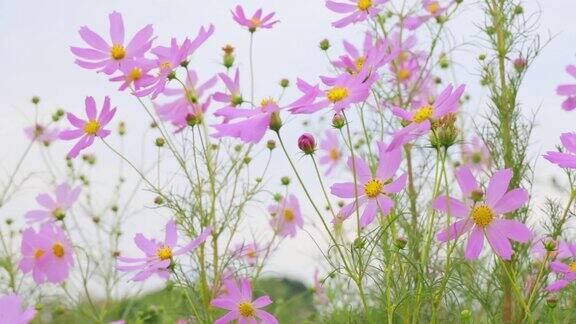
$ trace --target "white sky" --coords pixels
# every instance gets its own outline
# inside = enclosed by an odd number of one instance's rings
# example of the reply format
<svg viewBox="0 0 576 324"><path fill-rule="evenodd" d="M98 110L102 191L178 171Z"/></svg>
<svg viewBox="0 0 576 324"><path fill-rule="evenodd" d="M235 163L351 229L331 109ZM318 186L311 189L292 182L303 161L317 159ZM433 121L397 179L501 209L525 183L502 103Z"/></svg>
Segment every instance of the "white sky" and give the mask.
<svg viewBox="0 0 576 324"><path fill-rule="evenodd" d="M110 84L104 77L80 68L73 63L74 59L68 48L72 45L84 46L76 31L85 24L98 33L108 35L108 13L114 10L123 13L127 37L146 24L152 23L159 38L156 44L166 42L172 37L194 36L200 26L215 23L216 33L197 53L191 63L203 80L221 70L219 65L222 45L232 43L236 48L245 87L244 93L248 93L248 33L233 22L229 11L240 1L155 0L141 1L64 1L0 0L0 64L3 75L0 79L0 162L3 168L12 168L16 158L27 144L21 129L32 120L32 105L28 102L33 94L42 97L42 106L50 111L44 115L46 121L56 106L78 113L82 112L85 95L95 96L99 105L105 95L111 96L113 104L120 108L115 120L125 120L128 124L129 134L126 141L135 148L128 151L128 156L138 158L141 145L140 135L149 121L134 99L127 94L116 92L117 84ZM272 30L257 32L255 43L256 98L278 94L278 80L285 77L294 82L297 76L313 82L319 74L327 73L326 59L317 48L317 43L326 36L338 47L331 54L336 57L342 39L349 36L358 43L361 39L359 29L336 30L329 25L337 16L327 10L321 0L265 0L259 1L241 1L248 13L261 6L267 11L276 11L281 22ZM535 152L553 149L561 132L574 130L575 113L562 112L560 108L561 98L557 97L554 90L558 83L571 81L564 71L565 64L576 63L576 19L576 0L556 0L541 2L540 32L556 35L530 69L520 96L524 108L528 111L541 107L533 140ZM298 239L285 242L271 263L270 273L279 273L307 280L311 278L318 254L311 254L316 248L307 235L301 233ZM458 81L468 83L473 99L485 96L486 92L478 87L477 66L474 59L480 53L474 46L465 46L456 53ZM479 30L470 21L481 22L478 10L469 7L472 1L464 0L466 5L463 15L450 24L454 42L458 44L475 40ZM24 187L23 194L0 214L0 218L22 215L33 201L33 197L44 188L40 185ZM152 233L162 229L166 218L147 211L138 216L138 226L135 230ZM101 178L97 180L104 188L109 180L105 167L116 160L98 143L89 151L99 153ZM278 155L273 162L272 180L292 173ZM41 165L36 154L25 165L26 170L40 170ZM544 171L540 173L539 183L546 181L549 173L556 170L541 162ZM70 147L70 143L57 143L55 151L64 153ZM482 102L477 100L466 108L471 115ZM286 96L290 101L297 94L293 86ZM531 0L526 12L538 8ZM129 234L127 244L132 244ZM265 232L260 228L255 232Z"/></svg>

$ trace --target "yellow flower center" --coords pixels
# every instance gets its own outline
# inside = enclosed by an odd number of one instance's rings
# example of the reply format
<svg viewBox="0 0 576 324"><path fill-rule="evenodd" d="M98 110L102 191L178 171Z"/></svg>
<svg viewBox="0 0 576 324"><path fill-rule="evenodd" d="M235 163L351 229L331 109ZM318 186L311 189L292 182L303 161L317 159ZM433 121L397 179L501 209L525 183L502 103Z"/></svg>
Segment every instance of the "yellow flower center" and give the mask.
<svg viewBox="0 0 576 324"><path fill-rule="evenodd" d="M123 46L119 44L114 44L111 49L110 51L112 58L116 60L120 60L124 58L126 53L126 52Z"/></svg>
<svg viewBox="0 0 576 324"><path fill-rule="evenodd" d="M409 58L409 54L410 55L408 51L401 51L398 56L399 61L401 62L405 61Z"/></svg>
<svg viewBox="0 0 576 324"><path fill-rule="evenodd" d="M160 248L159 248L156 253L158 257L160 260L164 260L171 259L173 255L172 250L170 247L165 246Z"/></svg>
<svg viewBox="0 0 576 324"><path fill-rule="evenodd" d="M172 67L172 63L169 61L164 61L166 62L163 62L159 65L159 69L162 71L170 70Z"/></svg>
<svg viewBox="0 0 576 324"><path fill-rule="evenodd" d="M429 13L433 15L437 13L440 8L438 2L431 2L426 8L426 9Z"/></svg>
<svg viewBox="0 0 576 324"><path fill-rule="evenodd" d="M408 79L411 75L411 73L409 69L403 68L405 69L401 69L397 72L397 76L400 81L404 81Z"/></svg>
<svg viewBox="0 0 576 324"><path fill-rule="evenodd" d="M266 107L271 104L274 105L276 105L277 104L275 100L273 98L269 97L263 99L260 104L261 106L261 110L264 112L266 112Z"/></svg>
<svg viewBox="0 0 576 324"><path fill-rule="evenodd" d="M358 0L357 6L359 10L364 11L368 10L371 6L372 8L372 0Z"/></svg>
<svg viewBox="0 0 576 324"><path fill-rule="evenodd" d="M433 107L430 105L425 105L420 108L414 113L413 117L413 121L417 123L421 123L431 118L433 114Z"/></svg>
<svg viewBox="0 0 576 324"><path fill-rule="evenodd" d="M490 207L485 204L479 204L474 207L472 211L471 216L474 222L479 226L484 227L491 223L495 217L495 214Z"/></svg>
<svg viewBox="0 0 576 324"><path fill-rule="evenodd" d="M336 148L334 148L330 150L329 155L331 159L335 161L339 159L340 155L340 153L338 149Z"/></svg>
<svg viewBox="0 0 576 324"><path fill-rule="evenodd" d="M569 265L570 269L572 272L576 272L576 261L573 262Z"/></svg>
<svg viewBox="0 0 576 324"><path fill-rule="evenodd" d="M53 217L57 218L58 219L62 217L63 217L64 213L61 208L55 208L52 212Z"/></svg>
<svg viewBox="0 0 576 324"><path fill-rule="evenodd" d="M84 126L84 132L89 135L96 135L100 128L100 125L98 121L94 120L89 120Z"/></svg>
<svg viewBox="0 0 576 324"><path fill-rule="evenodd" d="M286 208L284 212L284 219L289 222L293 221L295 217L295 215L292 209Z"/></svg>
<svg viewBox="0 0 576 324"><path fill-rule="evenodd" d="M34 252L34 257L37 259L41 257L45 254L45 251L41 249L36 249L35 254Z"/></svg>
<svg viewBox="0 0 576 324"><path fill-rule="evenodd" d="M255 251L251 249L245 254L250 258L256 258L256 251Z"/></svg>
<svg viewBox="0 0 576 324"><path fill-rule="evenodd" d="M250 19L250 21L251 23L253 28L255 28L260 27L261 23L261 20L256 18L254 18Z"/></svg>
<svg viewBox="0 0 576 324"><path fill-rule="evenodd" d="M134 67L130 72L129 76L129 80L135 81L140 79L142 75L142 69L138 67Z"/></svg>
<svg viewBox="0 0 576 324"><path fill-rule="evenodd" d="M378 196L381 192L383 187L383 182L378 179L372 179L365 183L364 186L364 191L366 195L370 198L374 198Z"/></svg>
<svg viewBox="0 0 576 324"><path fill-rule="evenodd" d="M251 302L242 302L238 304L238 310L241 316L246 317L254 317L256 312L254 307Z"/></svg>
<svg viewBox="0 0 576 324"><path fill-rule="evenodd" d="M61 258L64 256L65 252L63 245L60 243L55 243L53 246L53 253L56 257Z"/></svg>
<svg viewBox="0 0 576 324"><path fill-rule="evenodd" d="M348 88L339 86L335 86L326 93L327 98L334 103L343 100L348 97L349 93Z"/></svg>
<svg viewBox="0 0 576 324"><path fill-rule="evenodd" d="M355 60L355 64L357 72L360 72L363 68L365 62L365 58L364 57L360 57Z"/></svg>

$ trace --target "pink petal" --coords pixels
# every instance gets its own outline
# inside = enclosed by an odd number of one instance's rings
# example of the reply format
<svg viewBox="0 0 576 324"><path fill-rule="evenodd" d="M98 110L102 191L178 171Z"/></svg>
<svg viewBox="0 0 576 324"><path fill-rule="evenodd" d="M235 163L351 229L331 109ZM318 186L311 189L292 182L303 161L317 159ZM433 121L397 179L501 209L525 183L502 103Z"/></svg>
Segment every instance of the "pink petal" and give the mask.
<svg viewBox="0 0 576 324"><path fill-rule="evenodd" d="M508 190L508 186L511 179L513 175L511 169L504 169L500 170L493 174L488 185L486 195L488 205L495 206L496 204Z"/></svg>
<svg viewBox="0 0 576 324"><path fill-rule="evenodd" d="M89 96L88 95L85 99L85 109L88 120L96 120L97 116L97 110L95 101L93 97Z"/></svg>
<svg viewBox="0 0 576 324"><path fill-rule="evenodd" d="M546 289L547 290L550 292L555 292L559 291L568 285L570 282L564 279L559 279L561 280L558 280L549 285Z"/></svg>
<svg viewBox="0 0 576 324"><path fill-rule="evenodd" d="M510 212L515 210L525 205L529 198L526 190L519 188L517 188L510 191L503 195L501 199L493 206L493 210L497 213L502 214Z"/></svg>
<svg viewBox="0 0 576 324"><path fill-rule="evenodd" d="M528 227L524 224L516 220L508 219L496 219L487 227L496 227L499 232L508 238L517 242L526 243L530 241L532 237L532 233Z"/></svg>
<svg viewBox="0 0 576 324"><path fill-rule="evenodd" d="M361 216L360 221L360 226L363 228L367 226L372 223L376 215L377 205L375 202L370 200L366 205L364 211Z"/></svg>
<svg viewBox="0 0 576 324"><path fill-rule="evenodd" d="M500 230L497 226L487 226L485 231L487 239L489 243L497 254L505 260L510 260L514 252L511 244L506 236Z"/></svg>
<svg viewBox="0 0 576 324"><path fill-rule="evenodd" d="M119 13L114 11L110 15L109 13L110 30L110 34L113 44L117 44L122 45L124 44L124 27L122 17L123 16Z"/></svg>
<svg viewBox="0 0 576 324"><path fill-rule="evenodd" d="M443 212L448 214L449 210L451 215L459 218L463 218L468 216L470 212L469 208L462 202L456 199L449 197L444 196L440 196L433 201L432 206L435 209Z"/></svg>
<svg viewBox="0 0 576 324"><path fill-rule="evenodd" d="M338 183L334 184L330 187L331 191L331 195L332 194L341 198L355 198L357 191L357 195L360 196L364 193L360 189L359 187L356 191L353 182L347 182L345 183Z"/></svg>
<svg viewBox="0 0 576 324"><path fill-rule="evenodd" d="M173 247L176 245L178 236L177 231L176 224L173 218L166 224L165 235L165 242L164 240L165 245L170 246L168 247Z"/></svg>
<svg viewBox="0 0 576 324"><path fill-rule="evenodd" d="M450 225L449 229L445 229L441 231L437 234L437 238L439 242L444 242L455 239L471 229L473 227L474 223L470 218L466 218L458 221Z"/></svg>
<svg viewBox="0 0 576 324"><path fill-rule="evenodd" d="M108 52L110 50L111 46L106 43L99 35L95 33L87 27L83 26L79 31L79 33L83 40L87 43L94 48L104 52Z"/></svg>
<svg viewBox="0 0 576 324"><path fill-rule="evenodd" d="M372 174L370 169L367 163L362 159L356 156L355 156L353 160L351 156L348 160L348 163L347 163L350 170L354 171L355 170L358 177L360 181L358 182L366 182L372 179Z"/></svg>
<svg viewBox="0 0 576 324"><path fill-rule="evenodd" d="M484 232L482 228L476 225L472 230L467 243L465 254L465 258L468 260L474 260L478 258L481 252L483 247L484 237Z"/></svg>
<svg viewBox="0 0 576 324"><path fill-rule="evenodd" d="M471 169L467 166L463 166L458 169L456 173L456 178L461 189L461 190L465 197L470 197L473 190L478 190L479 186L475 178L472 173Z"/></svg>

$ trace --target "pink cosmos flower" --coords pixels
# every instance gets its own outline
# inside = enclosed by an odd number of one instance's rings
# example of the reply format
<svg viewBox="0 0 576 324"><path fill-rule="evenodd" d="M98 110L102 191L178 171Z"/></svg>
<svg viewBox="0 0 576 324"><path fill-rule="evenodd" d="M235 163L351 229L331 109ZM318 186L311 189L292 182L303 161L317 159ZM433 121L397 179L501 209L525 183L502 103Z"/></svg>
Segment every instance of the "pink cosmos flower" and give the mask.
<svg viewBox="0 0 576 324"><path fill-rule="evenodd" d="M274 116L278 116L281 109L272 98L263 99L259 108L250 109L246 109L227 107L222 108L216 111L215 115L222 116L225 118L225 124L211 125L218 131L210 136L217 138L226 137L232 137L237 138L247 143L258 143L264 136L267 130L270 129ZM242 119L239 121L236 119Z"/></svg>
<svg viewBox="0 0 576 324"><path fill-rule="evenodd" d="M546 289L551 292L556 292L566 287L567 285L576 280L576 245L572 244L568 244L568 248L570 252L571 263L567 264L559 261L555 261L550 263L550 267L552 271L558 273L564 277L550 284Z"/></svg>
<svg viewBox="0 0 576 324"><path fill-rule="evenodd" d="M190 252L206 241L211 232L211 227L205 228L196 239L182 247L176 248L178 237L176 222L172 219L166 224L165 237L164 242L146 238L142 233L136 234L134 241L137 246L145 255L145 257L139 258L133 258L120 256L116 259L124 264L118 265L117 270L125 272L134 271L139 271L132 279L134 281L140 281L148 279L151 275L156 274L164 279L169 279L171 267L174 262L174 257L185 254Z"/></svg>
<svg viewBox="0 0 576 324"><path fill-rule="evenodd" d="M259 255L262 250L256 242L247 244L243 243L237 244L232 254L234 257L242 259L247 265L252 266L256 265L258 261Z"/></svg>
<svg viewBox="0 0 576 324"><path fill-rule="evenodd" d="M119 69L121 73L120 75L108 79L113 82L123 82L117 90L123 91L130 87L135 91L153 82L155 77L149 73L155 66L155 62L151 60L143 58L138 58L125 63Z"/></svg>
<svg viewBox="0 0 576 324"><path fill-rule="evenodd" d="M303 229L303 221L298 200L292 193L288 198L283 198L277 203L269 206L267 210L271 213L273 217L270 222L271 225L274 229L282 237L295 237L298 228Z"/></svg>
<svg viewBox="0 0 576 324"><path fill-rule="evenodd" d="M364 69L374 72L394 59L399 54L399 48L393 46L385 41L379 40L375 43L371 34L367 32L364 38L362 53L352 44L347 41L342 42L346 51L346 55L340 56L338 60L332 62L333 65L346 71L351 74L355 74L360 72Z"/></svg>
<svg viewBox="0 0 576 324"><path fill-rule="evenodd" d="M355 157L355 165L358 187L355 189L354 182L338 183L331 186L331 193L341 198L350 198L355 199L356 193L358 196L358 205L353 201L341 209L339 217L345 219L355 212L356 208L365 207L360 219L360 226L364 228L373 222L379 209L383 216L387 216L394 206L394 202L390 197L391 194L397 193L404 189L406 182L406 172L394 180L394 177L402 161L402 154L400 149L397 149L389 151L384 143L378 142L379 156L379 163L375 174L372 173L368 163L359 157ZM348 161L348 167L353 170L352 157Z"/></svg>
<svg viewBox="0 0 576 324"><path fill-rule="evenodd" d="M18 296L14 294L2 296L0 298L0 323L5 324L25 324L29 323L33 319L36 314L36 310L32 307L27 308L23 310L22 299Z"/></svg>
<svg viewBox="0 0 576 324"><path fill-rule="evenodd" d="M435 0L422 0L422 5L427 13L427 14L420 16L409 16L404 19L404 27L410 30L414 30L420 27L424 23L433 18L438 17L445 13L448 9L454 2L453 0L446 5L442 7L439 2Z"/></svg>
<svg viewBox="0 0 576 324"><path fill-rule="evenodd" d="M99 137L103 139L109 135L111 131L104 128L112 119L116 112L116 108L111 109L110 100L108 96L105 97L102 109L99 115L98 115L95 101L93 97L89 96L85 98L85 111L87 116L87 120L80 119L75 115L71 113L67 113L67 117L69 121L76 129L72 130L65 130L60 133L60 139L65 140L80 139L68 153L69 158L74 158L78 156L79 152L93 144L95 138Z"/></svg>
<svg viewBox="0 0 576 324"><path fill-rule="evenodd" d="M343 18L332 23L333 27L340 28L347 26L347 25L364 21L370 18L375 18L382 9L382 5L389 1L387 0L347 0L347 3L342 3L328 0L326 3L327 8L337 13L344 14L349 14Z"/></svg>
<svg viewBox="0 0 576 324"><path fill-rule="evenodd" d="M223 82L227 88L227 93L217 92L213 94L213 99L218 102L224 103L227 105L221 108L233 108L238 106L242 104L243 100L242 95L240 91L240 80L239 69L236 69L233 80L227 74L223 73L219 73L218 75ZM213 114L216 116L223 116L218 111ZM222 112L228 111L227 109Z"/></svg>
<svg viewBox="0 0 576 324"><path fill-rule="evenodd" d="M258 28L272 29L273 25L279 22L278 20L271 21L276 13L274 12L270 13L263 17L262 16L263 12L262 9L258 9L252 16L250 19L247 18L242 7L240 5L236 5L235 11L231 11L233 18L236 22L242 26L246 27L251 33L255 32Z"/></svg>
<svg viewBox="0 0 576 324"><path fill-rule="evenodd" d="M261 319L261 323L268 324L275 324L279 322L273 315L261 309L262 308L272 303L272 301L269 296L263 296L253 300L251 284L247 278L242 278L239 285L233 280L226 280L224 284L226 288L226 294L219 296L211 301L211 306L219 308L229 310L229 313L216 320L214 324L219 324L230 323L236 320L240 323L257 323L257 319Z"/></svg>
<svg viewBox="0 0 576 324"><path fill-rule="evenodd" d="M70 269L73 265L73 251L72 244L61 228L52 223L44 223L38 233L32 228L25 229L22 234L21 250L22 258L19 265L20 269L25 273L32 272L33 279L37 284L41 284L47 281L53 283L62 283L68 278Z"/></svg>
<svg viewBox="0 0 576 324"><path fill-rule="evenodd" d="M394 77L391 81L393 83L399 83L405 87L408 87L412 82L418 78L420 69L420 63L419 61L420 57L411 55L401 60L397 60L396 64L390 64L389 67L390 71L393 73Z"/></svg>
<svg viewBox="0 0 576 324"><path fill-rule="evenodd" d="M562 144L566 150L566 152L547 151L544 158L553 163L563 168L576 169L576 133L563 133L560 137Z"/></svg>
<svg viewBox="0 0 576 324"><path fill-rule="evenodd" d="M448 85L445 89L436 99L432 104L426 104L422 106L414 111L408 111L396 106L391 110L395 115L409 122L409 125L394 133L394 137L389 146L390 150L394 149L408 143L429 132L432 127L432 122L451 113L455 113L459 105L459 100L465 89L465 85L461 85L454 90L452 85Z"/></svg>
<svg viewBox="0 0 576 324"><path fill-rule="evenodd" d="M491 157L490 152L488 148L481 138L477 136L472 139L471 143L467 144L463 144L462 149L462 156L464 164L465 164L476 170L489 170L491 163Z"/></svg>
<svg viewBox="0 0 576 324"><path fill-rule="evenodd" d="M52 222L56 220L62 220L65 216L66 211L75 203L79 196L81 191L81 185L73 189L67 183L63 183L56 187L56 195L54 200L48 193L41 194L36 197L36 202L46 209L40 210L33 210L26 212L25 217L29 223L41 221Z"/></svg>
<svg viewBox="0 0 576 324"><path fill-rule="evenodd" d="M142 58L151 47L153 39L152 37L153 31L152 25L147 25L135 34L131 41L125 46L124 28L122 16L119 12L113 12L109 14L111 43L107 43L97 34L84 25L78 32L82 38L91 48L87 48L71 47L71 51L79 58L74 62L85 69L96 69L109 75L113 73L127 62L137 58Z"/></svg>
<svg viewBox="0 0 576 324"><path fill-rule="evenodd" d="M576 106L576 84L562 84L557 87L557 94L563 96L567 97L562 105L562 109L569 111L573 110ZM568 65L566 68L566 72L572 76L572 77L576 78L576 65Z"/></svg>
<svg viewBox="0 0 576 324"><path fill-rule="evenodd" d="M214 30L214 26L210 25L208 29L202 27L194 40L190 41L187 37L180 46L175 38L171 39L170 47L163 46L159 46L152 49L151 53L157 57L154 61L155 66L158 70L157 75L144 85L145 88L135 92L134 95L141 97L151 95L152 99L156 98L158 94L163 92L167 82L175 77L175 70L213 34Z"/></svg>
<svg viewBox="0 0 576 324"><path fill-rule="evenodd" d="M456 178L464 197L463 201L451 197L441 196L435 199L432 206L437 210L454 216L457 221L451 224L449 228L439 232L437 236L439 241L444 242L455 239L467 232L470 232L464 258L471 260L477 259L482 250L485 235L494 252L505 260L510 260L514 252L510 240L525 243L531 240L532 234L526 225L514 219L497 218L499 214L509 213L525 205L528 200L528 193L523 189L518 188L508 191L508 186L513 174L510 169L499 170L493 174L484 193L468 166L463 166L456 171Z"/></svg>
<svg viewBox="0 0 576 324"><path fill-rule="evenodd" d="M215 85L217 81L217 77L215 76L198 86L198 76L194 70L190 70L185 83L185 89L164 89L163 94L170 97L179 96L174 101L164 104L155 104L155 108L161 120L170 122L177 127L177 132L186 127L191 119L201 120L203 114L207 109L210 103L210 96L203 98L204 93Z"/></svg>
<svg viewBox="0 0 576 324"><path fill-rule="evenodd" d="M547 252L545 245L551 239L546 237L540 237L532 241L531 252L536 260L543 261ZM567 258L571 256L571 251L570 253L569 244L565 241L561 240L556 242L556 250L550 254L550 259L553 260L557 259L559 260Z"/></svg>
<svg viewBox="0 0 576 324"><path fill-rule="evenodd" d="M339 143L338 138L335 133L327 129L325 133L325 138L321 140L320 149L327 153L319 158L319 163L322 165L329 165L324 175L328 176L337 165L338 165L342 158L342 154Z"/></svg>
<svg viewBox="0 0 576 324"><path fill-rule="evenodd" d="M37 125L25 127L24 131L26 135L30 140L35 141L42 143L46 146L50 145L50 144L58 139L60 131L57 127L52 127L44 126L40 124L35 124Z"/></svg>
<svg viewBox="0 0 576 324"><path fill-rule="evenodd" d="M290 105L290 111L294 114L310 114L332 105L335 112L339 112L351 106L352 104L364 102L368 98L372 84L377 80L377 73L370 73L367 68L358 73L353 75L348 73L344 73L335 78L320 77L327 87L322 91L319 85L313 86L300 79L297 80L297 88L305 94Z"/></svg>

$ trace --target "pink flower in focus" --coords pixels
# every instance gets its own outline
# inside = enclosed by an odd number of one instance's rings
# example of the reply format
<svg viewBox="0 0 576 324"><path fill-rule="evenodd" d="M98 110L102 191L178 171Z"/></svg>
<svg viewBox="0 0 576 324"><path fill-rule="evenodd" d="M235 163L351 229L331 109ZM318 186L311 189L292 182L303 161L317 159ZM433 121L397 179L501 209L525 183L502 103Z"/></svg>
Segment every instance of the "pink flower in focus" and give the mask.
<svg viewBox="0 0 576 324"><path fill-rule="evenodd" d="M433 18L438 17L445 13L448 9L454 2L453 0L449 2L446 6L441 6L439 2L435 0L422 0L422 5L425 10L427 14L420 16L409 16L404 19L404 27L410 30L414 30L420 27L424 23Z"/></svg>
<svg viewBox="0 0 576 324"><path fill-rule="evenodd" d="M29 223L43 221L48 222L52 222L56 220L62 220L65 216L66 211L75 203L79 196L81 191L80 185L73 189L67 183L63 183L56 187L56 195L54 200L48 193L41 194L36 197L36 202L46 209L40 210L34 210L28 211L25 215L25 217Z"/></svg>
<svg viewBox="0 0 576 324"><path fill-rule="evenodd" d="M390 62L399 54L399 47L394 47L386 42L379 40L375 43L371 34L367 32L365 34L362 53L352 44L347 41L342 42L346 51L346 55L340 55L339 60L331 62L333 65L346 71L351 74L359 73L364 69L373 72Z"/></svg>
<svg viewBox="0 0 576 324"><path fill-rule="evenodd" d="M170 268L174 261L174 257L188 253L197 248L200 244L204 243L211 232L211 227L205 228L196 239L182 247L176 248L178 237L176 222L172 219L166 224L165 237L164 242L146 238L142 233L138 233L134 238L134 242L145 255L145 257L139 258L134 258L119 256L117 260L125 264L117 266L117 270L125 272L134 271L139 271L132 279L134 281L140 281L148 279L151 275L156 274L164 279L168 279L170 275Z"/></svg>
<svg viewBox="0 0 576 324"><path fill-rule="evenodd" d="M360 219L360 226L364 228L373 222L379 210L386 217L394 206L394 202L389 196L399 192L405 187L406 181L406 173L402 174L399 178L393 179L402 161L402 154L400 149L397 149L389 151L384 143L378 142L379 154L379 163L375 174L373 175L368 163L359 157L355 157L355 169L358 180L356 190L353 182L337 183L331 186L331 193L341 198L347 198L355 200L342 208L339 214L339 218L346 219L360 207L366 205ZM348 159L348 167L353 171L353 158ZM355 201L356 193L358 197L358 206Z"/></svg>
<svg viewBox="0 0 576 324"><path fill-rule="evenodd" d="M136 91L152 82L155 77L149 73L155 66L155 62L148 59L141 58L126 62L119 69L122 74L108 79L113 82L123 82L117 90L122 91L130 87L132 90Z"/></svg>
<svg viewBox="0 0 576 324"><path fill-rule="evenodd" d="M347 26L347 25L364 21L370 18L375 18L382 9L382 5L389 1L387 0L349 0L345 3L337 2L328 0L326 3L327 8L337 13L344 14L349 14L343 18L332 23L333 27L340 28Z"/></svg>
<svg viewBox="0 0 576 324"><path fill-rule="evenodd" d="M262 100L260 107L252 109L246 109L227 107L222 108L216 111L215 115L225 117L224 123L216 125L211 125L218 131L210 136L217 138L226 137L232 137L237 138L247 143L258 143L264 136L268 129L279 129L280 125L273 125L274 119L278 119L278 115L281 109L273 99L270 98ZM242 119L239 121L236 119Z"/></svg>
<svg viewBox="0 0 576 324"><path fill-rule="evenodd" d="M259 255L262 250L256 242L247 244L241 243L242 244L237 244L232 254L234 257L242 259L248 265L253 266L257 264Z"/></svg>
<svg viewBox="0 0 576 324"><path fill-rule="evenodd" d="M38 233L32 228L25 229L22 234L21 250L22 258L19 265L21 270L25 273L32 272L33 279L37 284L41 284L47 281L53 283L62 283L69 277L69 270L73 265L73 251L72 244L61 228L52 223L44 223Z"/></svg>
<svg viewBox="0 0 576 324"><path fill-rule="evenodd" d="M76 158L79 152L88 147L94 142L95 137L105 138L112 132L104 128L112 119L116 112L116 108L111 109L110 100L108 96L105 97L103 107L99 115L97 115L97 110L95 101L93 97L89 96L85 99L85 109L88 120L84 120L80 119L71 113L67 113L67 117L69 121L76 129L72 130L65 130L60 133L60 139L65 140L80 139L68 153L69 158Z"/></svg>
<svg viewBox="0 0 576 324"><path fill-rule="evenodd" d="M84 25L78 32L82 38L91 48L87 48L71 47L71 51L79 58L74 62L85 69L97 69L109 75L113 73L128 62L134 59L143 57L147 51L151 48L153 30L152 25L147 25L135 34L131 41L125 46L123 19L121 14L117 12L113 12L109 15L111 44L105 41L97 34Z"/></svg>
<svg viewBox="0 0 576 324"><path fill-rule="evenodd" d="M0 323L5 324L25 324L29 323L33 319L36 314L36 310L32 307L27 308L23 310L22 299L18 295L12 294L10 295L0 296Z"/></svg>
<svg viewBox="0 0 576 324"><path fill-rule="evenodd" d="M353 104L366 101L370 94L370 90L377 77L377 73L370 73L366 68L359 73L352 75L348 73L344 73L335 78L331 78L321 77L323 83L327 86L325 90L321 90L319 85L312 86L299 78L297 82L297 88L305 94L290 105L290 111L294 114L310 114L332 105L335 112L339 112L349 107Z"/></svg>
<svg viewBox="0 0 576 324"><path fill-rule="evenodd" d="M568 248L570 253L571 263L567 264L559 261L554 261L550 263L550 267L552 271L562 275L564 277L550 284L546 289L550 292L556 292L566 287L567 285L576 280L576 245L572 244L568 244Z"/></svg>
<svg viewBox="0 0 576 324"><path fill-rule="evenodd" d="M562 109L569 111L573 110L576 106L576 84L562 84L557 87L557 94L563 96L567 97L562 104ZM572 76L572 77L576 78L576 65L568 65L566 68L566 72Z"/></svg>
<svg viewBox="0 0 576 324"><path fill-rule="evenodd" d="M510 240L525 243L530 241L532 234L528 227L519 221L513 219L497 218L499 214L509 213L525 205L528 200L528 193L523 189L518 188L508 191L508 186L512 176L512 171L508 169L498 171L493 174L486 189L485 199L484 192L477 182L469 167L463 166L456 171L456 178L464 197L464 202L444 195L435 199L432 205L434 209L449 214L455 218L456 222L452 223L449 228L439 232L437 237L440 242L446 242L457 238L465 233L470 232L464 258L471 260L477 259L482 251L485 236L494 251L505 260L510 260L514 252Z"/></svg>
<svg viewBox="0 0 576 324"><path fill-rule="evenodd" d="M566 150L566 152L547 151L543 157L547 160L563 168L576 169L576 133L563 133L560 137L562 144Z"/></svg>
<svg viewBox="0 0 576 324"><path fill-rule="evenodd" d="M240 80L239 69L236 69L233 80L227 74L223 73L218 74L218 75L225 85L227 89L227 93L219 92L214 93L213 98L216 102L221 102L227 105L221 108L232 108L236 107L240 105L244 102L240 90ZM222 110L222 114L219 113L220 109L213 114L216 116L225 116L229 110Z"/></svg>
<svg viewBox="0 0 576 324"><path fill-rule="evenodd" d="M394 137L389 146L389 150L395 149L414 140L423 135L427 134L430 130L432 126L432 122L451 113L455 113L459 105L459 100L464 91L465 86L461 85L454 90L452 85L448 85L445 89L436 99L432 104L426 104L413 111L405 110L399 107L395 107L391 110L395 115L411 123L410 124L394 133Z"/></svg>
<svg viewBox="0 0 576 324"><path fill-rule="evenodd" d="M250 19L247 18L242 7L240 5L236 5L235 11L231 11L233 18L236 22L242 26L246 27L253 34L258 28L272 29L273 25L279 22L278 20L271 21L276 13L274 12L270 13L263 17L262 16L263 12L262 9L258 9L252 16Z"/></svg>
<svg viewBox="0 0 576 324"><path fill-rule="evenodd" d="M141 97L151 95L151 99L155 99L157 95L163 92L167 82L175 77L175 70L213 34L214 30L214 26L210 25L208 29L202 27L196 37L192 42L187 37L180 46L175 38L171 39L170 47L163 46L159 46L152 49L151 53L157 57L154 61L155 66L158 70L156 76L144 85L145 88L135 92L134 95Z"/></svg>
<svg viewBox="0 0 576 324"><path fill-rule="evenodd" d="M323 151L327 153L319 158L319 163L322 165L329 165L325 173L326 176L329 175L342 159L342 154L339 143L338 138L332 131L326 129L325 135L326 137L321 141L320 148Z"/></svg>
<svg viewBox="0 0 576 324"><path fill-rule="evenodd" d="M268 210L272 215L273 217L270 222L271 225L278 234L282 237L295 237L298 228L303 229L303 221L298 200L292 193L288 198L283 198L277 203L269 206Z"/></svg>
<svg viewBox="0 0 576 324"><path fill-rule="evenodd" d="M218 308L229 310L227 314L216 320L214 324L219 324L230 323L236 320L240 323L257 323L257 319L261 319L261 323L268 324L275 324L279 322L273 315L261 309L262 308L272 303L272 301L269 296L263 296L253 300L251 284L247 278L242 278L239 285L233 280L227 280L224 282L227 292L225 295L221 295L211 301L211 305Z"/></svg>
<svg viewBox="0 0 576 324"><path fill-rule="evenodd" d="M50 145L54 141L55 141L59 138L60 130L56 127L52 127L44 126L40 124L35 124L37 125L25 127L24 131L26 135L30 140L35 141L42 143L46 146Z"/></svg>
<svg viewBox="0 0 576 324"><path fill-rule="evenodd" d="M491 157L490 152L488 148L481 138L477 137L473 138L471 143L467 144L463 144L462 149L462 156L464 164L465 164L476 170L489 170L491 163Z"/></svg>

